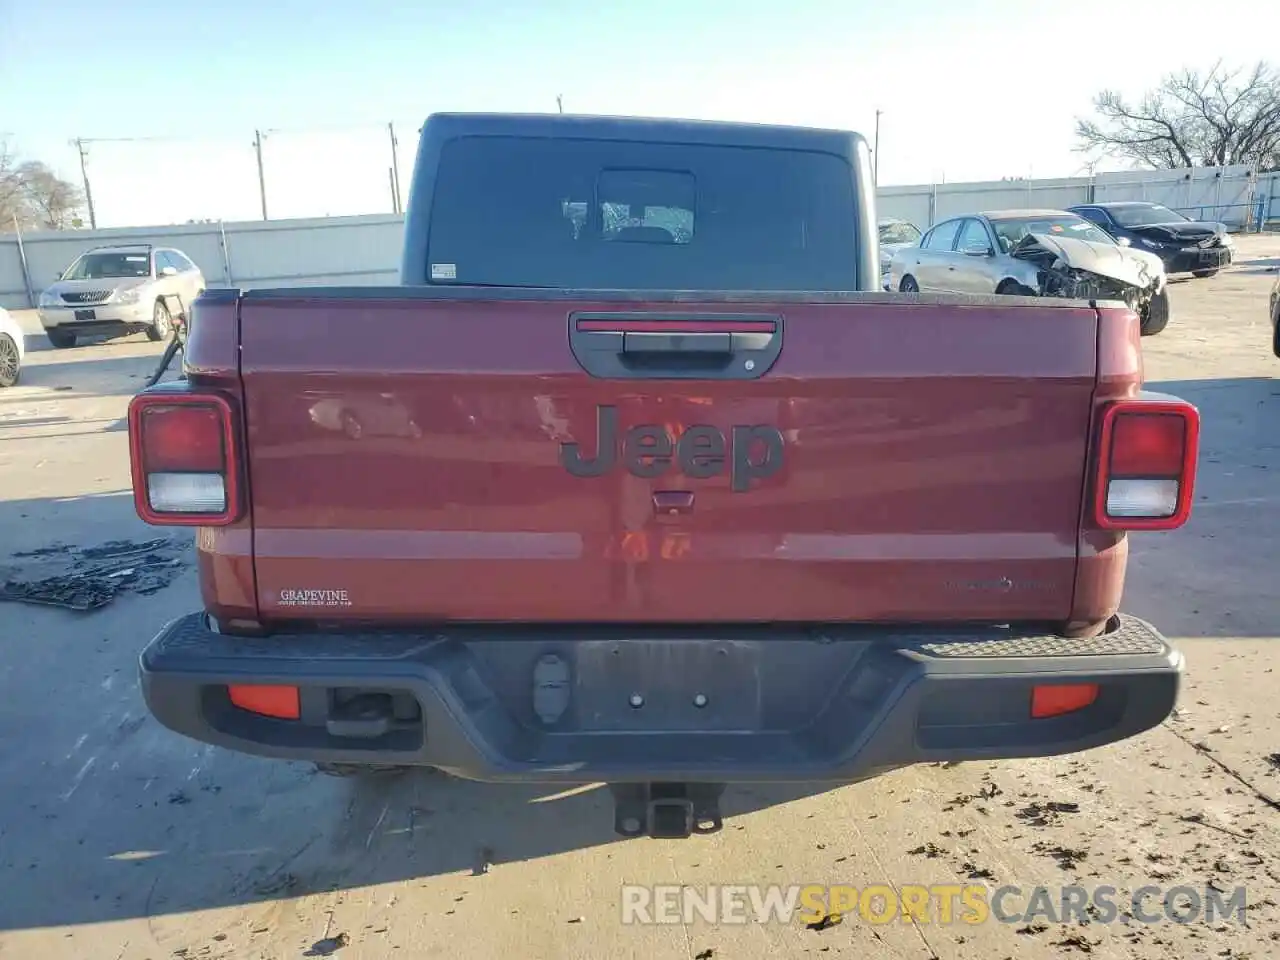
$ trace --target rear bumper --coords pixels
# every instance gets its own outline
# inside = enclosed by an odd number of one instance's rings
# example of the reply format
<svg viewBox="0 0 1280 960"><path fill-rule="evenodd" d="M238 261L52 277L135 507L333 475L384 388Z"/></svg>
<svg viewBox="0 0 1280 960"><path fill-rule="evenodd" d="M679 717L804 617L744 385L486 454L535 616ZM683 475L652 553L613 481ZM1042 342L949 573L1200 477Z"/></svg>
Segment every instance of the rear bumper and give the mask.
<svg viewBox="0 0 1280 960"><path fill-rule="evenodd" d="M1075 640L990 629L965 633L854 627L651 630L588 628L451 627L439 634L304 634L241 639L211 632L203 615L194 614L169 623L140 656L142 686L149 709L164 726L197 740L257 755L313 761L427 765L470 779L584 782L855 780L916 762L1043 756L1077 751L1124 739L1162 722L1174 708L1183 659L1148 623L1122 615L1098 638ZM301 719L272 719L231 705L227 684L274 684L301 688ZM1100 684L1101 693L1092 705L1060 717L1030 719L1031 687L1052 682ZM352 735L339 702L355 691L384 691L390 708L379 728Z"/></svg>
<svg viewBox="0 0 1280 960"><path fill-rule="evenodd" d="M140 327L150 325L153 319L151 303L138 303L125 305L105 304L88 304L77 306L42 307L37 310L43 329L55 328L61 331L89 334L127 327Z"/></svg>

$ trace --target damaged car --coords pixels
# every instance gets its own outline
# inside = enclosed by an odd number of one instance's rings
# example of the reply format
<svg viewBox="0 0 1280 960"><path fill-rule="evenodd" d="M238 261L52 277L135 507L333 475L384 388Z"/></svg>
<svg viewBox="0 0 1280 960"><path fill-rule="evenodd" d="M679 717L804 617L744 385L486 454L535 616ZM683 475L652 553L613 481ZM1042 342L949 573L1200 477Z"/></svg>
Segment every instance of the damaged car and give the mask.
<svg viewBox="0 0 1280 960"><path fill-rule="evenodd" d="M931 228L917 246L898 251L891 262L889 288L908 293L923 292L993 295L1047 296L1080 299L1118 300L1128 304L1140 318L1143 336L1158 334L1167 325L1170 313L1166 271L1159 256L1124 245L1084 218L1061 210L1008 210L952 218Z"/></svg>
<svg viewBox="0 0 1280 960"><path fill-rule="evenodd" d="M1143 201L1125 201L1074 206L1068 209L1093 222L1119 241L1127 241L1137 249L1149 251L1160 257L1168 273L1189 273L1198 278L1211 277L1232 263L1234 246L1226 226L1222 222L1193 220L1161 204Z"/></svg>

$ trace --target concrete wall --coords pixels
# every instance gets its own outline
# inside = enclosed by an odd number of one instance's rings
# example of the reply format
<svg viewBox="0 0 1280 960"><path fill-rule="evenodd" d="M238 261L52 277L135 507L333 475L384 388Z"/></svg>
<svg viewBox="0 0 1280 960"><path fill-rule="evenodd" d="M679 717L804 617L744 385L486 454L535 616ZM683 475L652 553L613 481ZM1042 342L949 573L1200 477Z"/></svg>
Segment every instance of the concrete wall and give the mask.
<svg viewBox="0 0 1280 960"><path fill-rule="evenodd" d="M287 286L305 284L391 284L397 280L401 245L402 217L392 214L362 216L28 234L23 241L31 287L36 295L84 250L104 243L145 241L182 249L202 269L210 286ZM1058 208L1093 201L1143 199L1164 203L1191 216L1223 221L1237 230L1255 222L1258 214L1280 219L1280 177L1268 174L1252 183L1245 167L1101 174L1096 177L881 187L878 199L880 216L906 218L923 229L948 217L984 210L1026 207ZM19 308L30 306L15 235L0 234L0 306Z"/></svg>

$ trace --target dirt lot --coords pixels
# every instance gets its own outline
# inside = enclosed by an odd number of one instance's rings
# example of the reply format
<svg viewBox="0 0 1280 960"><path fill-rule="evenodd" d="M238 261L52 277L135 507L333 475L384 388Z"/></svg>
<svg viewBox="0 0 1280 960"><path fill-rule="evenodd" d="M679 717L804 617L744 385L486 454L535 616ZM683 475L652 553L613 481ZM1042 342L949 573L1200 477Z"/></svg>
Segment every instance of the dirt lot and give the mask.
<svg viewBox="0 0 1280 960"><path fill-rule="evenodd" d="M0 957L129 960L304 957L716 958L820 955L922 958L1266 958L1280 954L1280 700L1277 691L1280 545L1280 362L1269 351L1265 295L1280 261L1280 238L1245 238L1239 265L1217 278L1174 285L1175 320L1164 334L1146 341L1149 381L1198 403L1206 420L1197 513L1184 530L1135 540L1126 608L1153 620L1187 652L1190 673L1176 717L1147 735L1111 748L1052 760L916 768L843 789L797 786L729 792L730 819L717 837L682 842L617 841L607 797L599 788L566 793L455 782L424 775L389 784L360 786L316 776L303 766L261 761L200 747L163 730L147 717L136 687L135 657L163 621L198 605L192 569L157 544L150 567L174 583L144 597L129 592L95 613L0 603L0 736ZM0 395L0 565L22 574L74 561L66 552L4 558L39 548L156 538L131 511L123 412L159 353L155 344L132 340L31 354L24 385ZM802 925L623 925L620 884L970 883L1111 886L1126 894L1144 885L1247 888L1247 921L936 924L846 920L817 931Z"/></svg>

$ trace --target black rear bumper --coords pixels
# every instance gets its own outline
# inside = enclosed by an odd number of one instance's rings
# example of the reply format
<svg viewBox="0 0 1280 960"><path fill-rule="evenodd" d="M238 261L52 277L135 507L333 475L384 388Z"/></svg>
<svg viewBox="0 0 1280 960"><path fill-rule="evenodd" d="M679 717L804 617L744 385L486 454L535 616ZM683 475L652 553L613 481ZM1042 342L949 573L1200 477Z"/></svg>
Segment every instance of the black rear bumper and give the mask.
<svg viewBox="0 0 1280 960"><path fill-rule="evenodd" d="M434 633L288 634L249 639L213 633L201 613L169 623L140 656L142 686L149 709L164 726L198 740L257 755L313 761L427 765L470 779L631 783L664 781L712 783L781 780L855 780L916 762L1042 756L1076 751L1124 739L1162 722L1174 707L1183 659L1148 623L1120 615L1099 638L1076 640L996 628L935 630L850 627L663 628L466 626ZM301 719L273 719L233 706L227 684L282 684L300 688ZM1098 683L1101 691L1091 706L1058 717L1031 719L1031 690L1045 683ZM351 714L352 703L373 709Z"/></svg>

